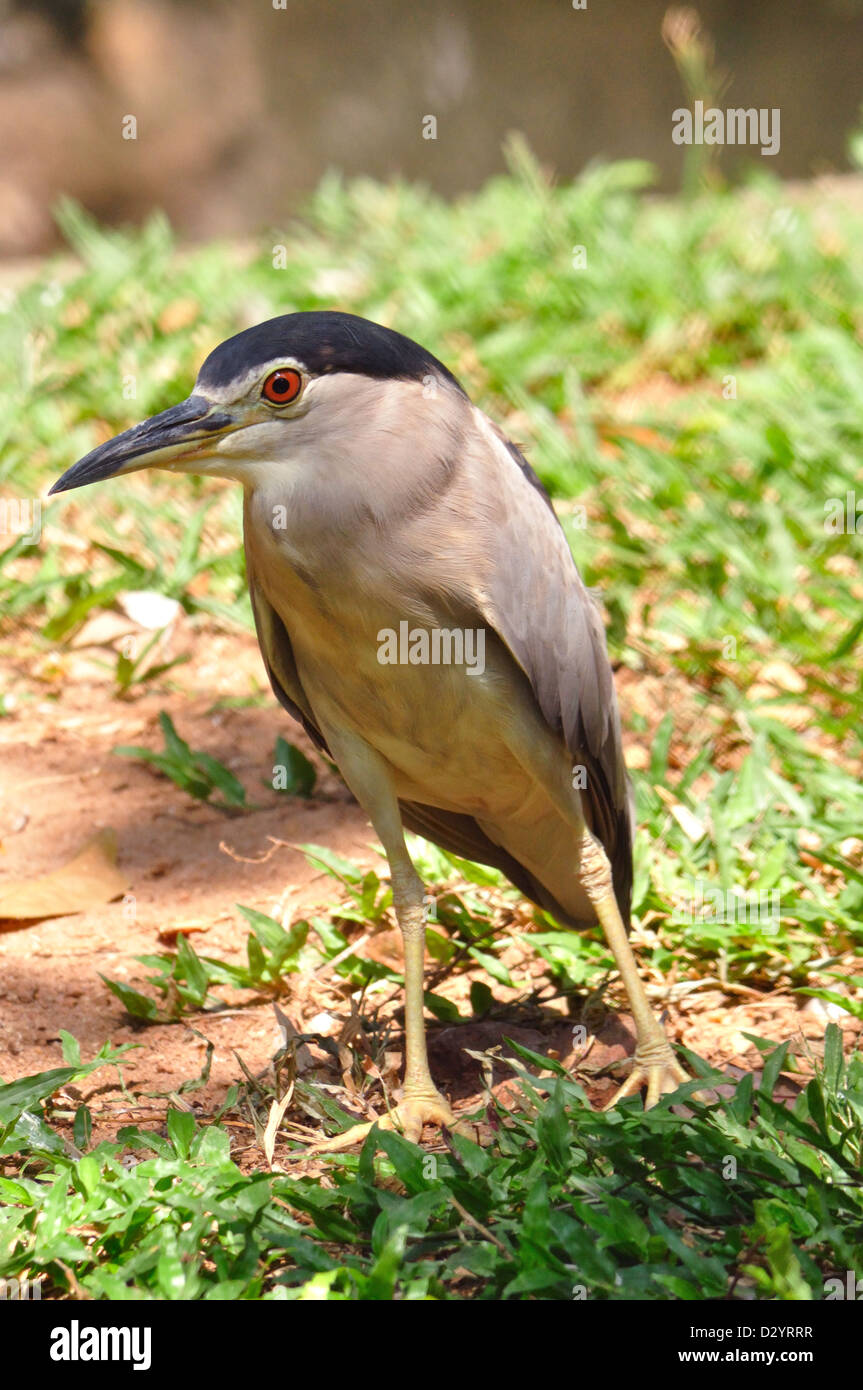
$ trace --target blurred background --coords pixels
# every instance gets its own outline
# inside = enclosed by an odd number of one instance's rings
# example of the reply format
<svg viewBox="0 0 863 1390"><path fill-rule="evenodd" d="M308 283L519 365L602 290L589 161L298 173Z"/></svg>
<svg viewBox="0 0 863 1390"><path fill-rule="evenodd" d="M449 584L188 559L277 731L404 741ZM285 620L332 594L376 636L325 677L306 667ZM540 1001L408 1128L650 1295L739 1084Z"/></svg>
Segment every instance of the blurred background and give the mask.
<svg viewBox="0 0 863 1390"><path fill-rule="evenodd" d="M51 210L61 193L73 197L105 224L137 222L154 208L163 209L181 236L194 239L254 232L289 217L328 169L421 181L445 196L473 190L504 167L501 147L510 130L522 131L538 159L569 180L591 160L636 157L652 161L666 191L680 186L686 151L670 141L671 111L684 103L680 74L662 32L666 0L616 0L612 8L595 0L576 10L571 0L424 0L421 5L397 0L95 0L1 0L0 16L0 255L27 256L50 250L59 240ZM769 160L750 150L725 148L717 163L731 176L753 161L789 179L848 168L847 132L856 124L863 91L863 3L859 0L701 0L698 14L715 47L712 70L695 93L730 106L781 108L781 149ZM123 138L125 117L137 121L137 139ZM437 122L434 140L424 119Z"/></svg>

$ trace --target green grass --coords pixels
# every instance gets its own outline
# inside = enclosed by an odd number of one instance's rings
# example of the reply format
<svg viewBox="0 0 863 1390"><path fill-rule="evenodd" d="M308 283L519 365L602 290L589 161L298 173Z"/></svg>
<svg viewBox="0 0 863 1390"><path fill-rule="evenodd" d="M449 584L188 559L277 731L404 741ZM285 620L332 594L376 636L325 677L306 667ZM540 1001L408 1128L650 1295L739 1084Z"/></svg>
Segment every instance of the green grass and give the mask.
<svg viewBox="0 0 863 1390"><path fill-rule="evenodd" d="M678 980L818 992L860 1015L863 940L859 534L828 526L833 500L862 494L863 215L837 205L818 216L771 180L676 201L645 196L650 171L634 162L592 168L573 185L554 187L516 141L509 173L452 206L419 188L326 178L299 222L248 247L177 248L162 218L133 232L102 232L71 206L59 212L75 261L47 267L0 318L0 484L9 496L32 498L101 438L186 395L205 352L233 331L277 312L335 305L382 320L421 340L462 376L473 397L518 438L554 496L587 583L601 585L625 693L652 680L652 707L627 713L628 733L650 744L649 762L636 775L639 818L634 899L643 963ZM859 1057L843 1065L833 1029L818 1074L789 1111L770 1098L782 1051L773 1051L757 1094L748 1080L710 1111L592 1114L571 1077L522 1081L526 1106L484 1151L457 1139L448 1157L429 1156L390 1135L376 1167L369 1152L333 1163L331 1186L278 1174L243 1175L230 1159L227 1129L176 1109L161 1136L132 1130L90 1150L85 1119L57 1119L59 1078L0 1092L4 1202L0 1276L43 1272L55 1288L112 1297L571 1298L574 1285L608 1298L821 1297L824 1277L863 1266L860 1166L863 1087ZM176 598L200 625L250 624L240 541L240 491L201 480L143 476L44 507L42 545L0 537L0 652L67 644L87 616L128 588L156 588ZM146 962L155 973L139 1018L176 1018L217 1005L222 986L276 993L288 974L351 945L345 923L381 920L388 890L377 876L330 863L342 883L341 924L323 918L287 945L257 914L243 967L197 957L189 945ZM454 896L428 934L439 969L484 968L470 995L477 1015L493 1007L495 985L511 983L476 903ZM558 991L593 989L612 965L600 933L560 934L551 922L527 937ZM674 911L700 885L732 894L778 893L775 920L677 923ZM393 983L348 952L340 972L358 990ZM96 545L85 563L68 542L68 519ZM427 849L426 877L437 883L453 868ZM485 883L490 924L504 889ZM428 1006L447 1018L454 1007L432 991ZM293 789L311 791L308 768L297 766ZM722 1176L730 1153L738 1175Z"/></svg>
<svg viewBox="0 0 863 1390"><path fill-rule="evenodd" d="M51 1094L86 1077L74 1039L64 1034L65 1068L0 1089L0 1154L27 1152L27 1162L15 1178L0 1178L0 1277L43 1279L51 1292L110 1299L601 1299L821 1299L825 1280L859 1268L863 1245L863 1192L858 1176L863 1148L863 1066L859 1057L844 1067L838 1030L830 1026L823 1068L790 1110L771 1097L786 1048L770 1053L757 1091L747 1076L729 1099L680 1119L663 1104L645 1115L634 1101L611 1113L595 1113L563 1069L541 1084L518 1065L523 1109L498 1113L502 1126L491 1148L454 1135L447 1154L428 1154L394 1134L379 1135L384 1154L376 1162L371 1141L359 1156L341 1160L329 1184L288 1174L244 1174L231 1159L229 1134L216 1123L199 1126L189 1110L170 1108L163 1134L130 1126L88 1150L89 1112L80 1106L74 1116L74 1143L53 1128ZM520 1050L525 1061L548 1069L548 1060ZM122 1066L122 1056L108 1053L101 1061Z"/></svg>

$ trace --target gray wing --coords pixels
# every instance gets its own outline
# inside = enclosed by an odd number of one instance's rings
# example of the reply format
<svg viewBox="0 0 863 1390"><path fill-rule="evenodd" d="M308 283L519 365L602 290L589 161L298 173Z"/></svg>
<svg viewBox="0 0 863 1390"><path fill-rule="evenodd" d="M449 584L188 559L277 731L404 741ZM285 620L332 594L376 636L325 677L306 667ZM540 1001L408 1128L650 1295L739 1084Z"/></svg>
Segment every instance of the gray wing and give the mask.
<svg viewBox="0 0 863 1390"><path fill-rule="evenodd" d="M623 757L618 706L600 611L580 576L564 534L542 485L519 450L491 425L497 456L485 484L499 490L498 522L492 533L493 552L482 594L475 595L475 601L528 678L546 723L563 737L574 764L585 766L587 810L591 829L602 842L611 864L616 897L625 923L629 920L632 878L633 802Z"/></svg>

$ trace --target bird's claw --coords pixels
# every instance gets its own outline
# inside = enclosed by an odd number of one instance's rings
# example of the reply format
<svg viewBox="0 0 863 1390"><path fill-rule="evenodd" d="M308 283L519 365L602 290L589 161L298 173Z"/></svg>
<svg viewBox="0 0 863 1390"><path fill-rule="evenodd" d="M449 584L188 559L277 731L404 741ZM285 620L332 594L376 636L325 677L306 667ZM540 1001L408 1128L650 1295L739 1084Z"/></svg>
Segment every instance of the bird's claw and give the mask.
<svg viewBox="0 0 863 1390"><path fill-rule="evenodd" d="M692 1079L678 1062L667 1039L663 1038L661 1043L652 1041L647 1045L637 1047L633 1059L633 1066L627 1078L602 1109L607 1110L614 1107L619 1101L637 1092L646 1084L647 1090L645 1109L649 1109L656 1105L662 1095L674 1092L679 1085Z"/></svg>
<svg viewBox="0 0 863 1390"><path fill-rule="evenodd" d="M297 1159L328 1153L341 1152L365 1140L376 1124L380 1130L398 1130L410 1141L416 1143L420 1141L425 1124L433 1124L451 1129L455 1128L457 1121L452 1109L438 1092L429 1094L406 1096L389 1113L370 1122L358 1124L336 1136L316 1141L301 1151L295 1151Z"/></svg>

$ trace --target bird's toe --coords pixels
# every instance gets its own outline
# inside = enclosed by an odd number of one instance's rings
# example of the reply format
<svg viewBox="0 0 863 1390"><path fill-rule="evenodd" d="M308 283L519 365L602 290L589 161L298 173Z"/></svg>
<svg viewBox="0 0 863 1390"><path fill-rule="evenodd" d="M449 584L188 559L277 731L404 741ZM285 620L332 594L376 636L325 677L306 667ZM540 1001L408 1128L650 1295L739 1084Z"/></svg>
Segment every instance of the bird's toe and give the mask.
<svg viewBox="0 0 863 1390"><path fill-rule="evenodd" d="M457 1125L456 1117L449 1105L438 1092L417 1095L407 1094L388 1114L374 1120L356 1125L336 1136L319 1140L300 1150L295 1151L295 1158L305 1158L321 1154L342 1152L364 1142L375 1126L382 1130L395 1130L402 1133L410 1142L419 1143L425 1126L430 1125L452 1129Z"/></svg>

